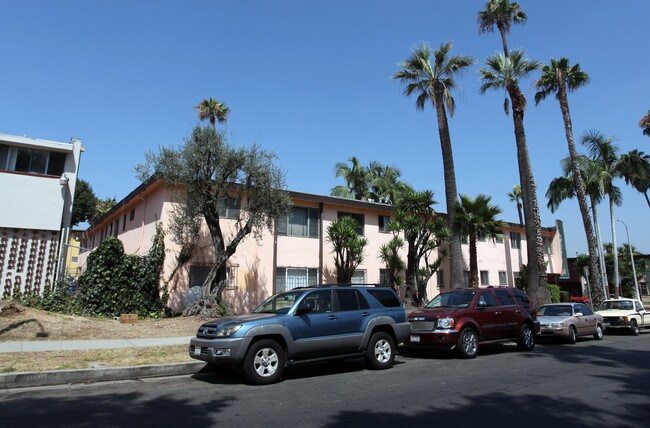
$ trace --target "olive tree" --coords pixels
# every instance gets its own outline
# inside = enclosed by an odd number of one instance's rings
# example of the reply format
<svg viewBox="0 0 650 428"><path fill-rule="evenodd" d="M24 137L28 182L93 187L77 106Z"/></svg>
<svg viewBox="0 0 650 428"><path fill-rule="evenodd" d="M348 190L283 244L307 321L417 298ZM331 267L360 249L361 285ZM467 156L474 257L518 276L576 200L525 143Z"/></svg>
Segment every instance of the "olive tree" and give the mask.
<svg viewBox="0 0 650 428"><path fill-rule="evenodd" d="M136 171L141 179L146 179L153 172L155 178L163 180L174 190L174 200L180 207L172 217L172 222L182 230L182 222L191 223L190 219L199 219L207 225L214 253L213 264L202 287L202 298L184 311L185 316L201 312L204 307L213 307L222 303L222 293L227 284L227 262L236 251L239 244L249 235L259 240L264 230L271 230L277 217L288 214L291 206L289 194L285 189L284 172L273 164L277 157L255 145L249 148L231 146L225 136L225 132L217 130L214 126L197 125L181 147L161 147L158 153L149 152L145 154L146 163L137 167ZM232 225L224 231L222 221L226 215Z"/></svg>

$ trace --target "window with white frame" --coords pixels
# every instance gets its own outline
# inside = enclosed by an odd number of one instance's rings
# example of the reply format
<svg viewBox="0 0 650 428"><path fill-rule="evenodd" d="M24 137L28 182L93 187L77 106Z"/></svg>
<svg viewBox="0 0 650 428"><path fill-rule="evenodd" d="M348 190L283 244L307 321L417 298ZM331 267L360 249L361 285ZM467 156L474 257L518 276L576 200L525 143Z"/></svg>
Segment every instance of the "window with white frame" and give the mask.
<svg viewBox="0 0 650 428"><path fill-rule="evenodd" d="M507 285L507 278L506 271L500 271L498 272L499 278L499 285Z"/></svg>
<svg viewBox="0 0 650 428"><path fill-rule="evenodd" d="M276 270L276 292L281 292L293 289L299 287L304 287L316 285L318 284L318 268L298 267L278 267Z"/></svg>
<svg viewBox="0 0 650 428"><path fill-rule="evenodd" d="M194 264L190 265L189 280L189 288L196 287L202 287L207 277L213 266L204 264ZM227 279L227 284L226 289L236 288L237 265L231 265L227 267L226 277Z"/></svg>
<svg viewBox="0 0 650 428"><path fill-rule="evenodd" d="M61 176L64 172L66 153L28 148L26 147L16 147L3 144L0 144L0 170L3 170L45 175Z"/></svg>
<svg viewBox="0 0 650 428"><path fill-rule="evenodd" d="M485 270L481 270L483 271L480 271L480 277L481 285L489 285L489 272Z"/></svg>
<svg viewBox="0 0 650 428"><path fill-rule="evenodd" d="M388 269L379 269L379 284L383 286L389 286L389 273Z"/></svg>
<svg viewBox="0 0 650 428"><path fill-rule="evenodd" d="M354 274L352 275L351 282L353 284L364 284L366 283L366 279L365 270L355 270Z"/></svg>
<svg viewBox="0 0 650 428"><path fill-rule="evenodd" d="M469 288L470 286L470 272L468 271L464 271L463 274L463 284L465 288Z"/></svg>
<svg viewBox="0 0 650 428"><path fill-rule="evenodd" d="M521 234L518 232L510 232L510 245L512 249L520 249L521 247Z"/></svg>
<svg viewBox="0 0 650 428"><path fill-rule="evenodd" d="M223 218L234 219L238 219L240 214L241 208L241 198L236 198L229 197L219 202L219 216Z"/></svg>
<svg viewBox="0 0 650 428"><path fill-rule="evenodd" d="M278 219L277 229L278 235L317 238L319 237L320 221L320 214L319 209L293 206L290 213L286 216L283 216Z"/></svg>

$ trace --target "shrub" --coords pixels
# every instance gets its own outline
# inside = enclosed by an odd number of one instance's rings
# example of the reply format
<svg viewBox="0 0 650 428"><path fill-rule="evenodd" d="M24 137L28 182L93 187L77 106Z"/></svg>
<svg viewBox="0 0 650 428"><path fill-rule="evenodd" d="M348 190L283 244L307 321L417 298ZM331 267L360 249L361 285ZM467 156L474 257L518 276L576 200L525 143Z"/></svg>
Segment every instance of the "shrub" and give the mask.
<svg viewBox="0 0 650 428"><path fill-rule="evenodd" d="M561 300L561 292L559 286L555 284L550 284L550 282L547 286L549 291L551 295L551 302L554 303L559 303Z"/></svg>

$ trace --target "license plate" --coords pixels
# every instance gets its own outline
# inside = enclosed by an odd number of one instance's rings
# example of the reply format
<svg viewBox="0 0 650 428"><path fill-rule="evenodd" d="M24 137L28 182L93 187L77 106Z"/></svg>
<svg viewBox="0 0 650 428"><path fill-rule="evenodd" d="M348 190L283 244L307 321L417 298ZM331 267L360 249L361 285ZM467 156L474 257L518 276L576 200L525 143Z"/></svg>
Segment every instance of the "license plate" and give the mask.
<svg viewBox="0 0 650 428"><path fill-rule="evenodd" d="M194 351L194 355L196 356L200 356L201 354L201 347L195 347Z"/></svg>
<svg viewBox="0 0 650 428"><path fill-rule="evenodd" d="M420 337L415 335L411 335L410 338L410 342L420 342Z"/></svg>

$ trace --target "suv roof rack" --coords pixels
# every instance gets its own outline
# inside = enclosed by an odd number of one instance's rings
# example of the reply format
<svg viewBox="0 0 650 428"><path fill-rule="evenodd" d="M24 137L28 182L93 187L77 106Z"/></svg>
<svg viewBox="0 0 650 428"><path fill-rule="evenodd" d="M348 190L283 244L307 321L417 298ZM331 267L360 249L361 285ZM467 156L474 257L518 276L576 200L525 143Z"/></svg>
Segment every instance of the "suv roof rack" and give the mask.
<svg viewBox="0 0 650 428"><path fill-rule="evenodd" d="M317 287L384 287L384 286L380 284L364 283L345 283L341 284L319 284L315 286Z"/></svg>

